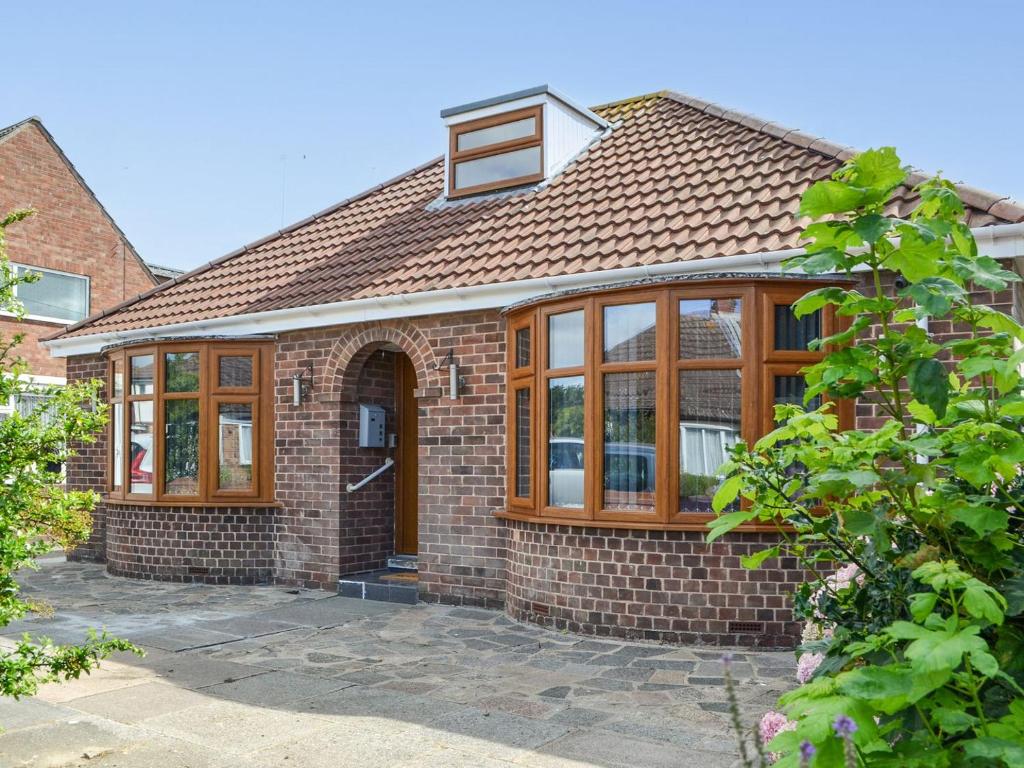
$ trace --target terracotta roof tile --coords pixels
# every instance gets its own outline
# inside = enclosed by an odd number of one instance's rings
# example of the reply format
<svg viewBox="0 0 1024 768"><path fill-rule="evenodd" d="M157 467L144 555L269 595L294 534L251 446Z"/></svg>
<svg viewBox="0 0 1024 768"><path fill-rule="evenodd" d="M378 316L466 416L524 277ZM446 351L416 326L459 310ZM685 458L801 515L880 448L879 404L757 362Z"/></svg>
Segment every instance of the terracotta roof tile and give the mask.
<svg viewBox="0 0 1024 768"><path fill-rule="evenodd" d="M164 284L118 308L69 328L65 333L74 336L357 299L579 272L798 247L802 225L795 217L801 195L811 183L834 172L852 149L687 96L665 92L596 107L595 111L614 125L612 132L591 147L546 187L450 204L438 202L443 189L443 158L437 159ZM1024 220L1024 208L989 193L963 187L971 226ZM896 209L905 214L914 203L908 188L899 194Z"/></svg>

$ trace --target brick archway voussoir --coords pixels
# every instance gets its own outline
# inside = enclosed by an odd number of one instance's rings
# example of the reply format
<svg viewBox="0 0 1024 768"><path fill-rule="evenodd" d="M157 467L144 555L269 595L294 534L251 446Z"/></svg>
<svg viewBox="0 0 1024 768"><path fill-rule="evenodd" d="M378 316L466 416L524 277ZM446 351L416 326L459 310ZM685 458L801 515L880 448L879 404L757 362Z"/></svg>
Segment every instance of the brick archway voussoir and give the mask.
<svg viewBox="0 0 1024 768"><path fill-rule="evenodd" d="M435 387L440 386L440 377L433 367L434 353L425 335L416 327L406 322L379 321L359 324L344 330L334 344L326 364L325 377L328 384L326 391L333 400L354 401L360 372L367 359L376 351L388 344L393 344L407 354L413 364L419 388Z"/></svg>

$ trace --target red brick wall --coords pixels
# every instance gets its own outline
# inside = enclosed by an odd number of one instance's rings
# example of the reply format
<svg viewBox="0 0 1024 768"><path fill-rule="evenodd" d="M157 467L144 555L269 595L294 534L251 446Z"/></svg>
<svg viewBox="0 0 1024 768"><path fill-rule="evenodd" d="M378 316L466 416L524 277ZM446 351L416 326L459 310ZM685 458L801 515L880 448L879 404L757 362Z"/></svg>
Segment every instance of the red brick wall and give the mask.
<svg viewBox="0 0 1024 768"><path fill-rule="evenodd" d="M109 504L106 510L106 560L108 572L114 575L165 581L222 584L250 584L269 583L273 577L273 554L276 536L274 508L175 507Z"/></svg>
<svg viewBox="0 0 1024 768"><path fill-rule="evenodd" d="M152 287L154 283L89 193L82 186L40 129L31 122L0 142L0 215L19 208L34 208L36 214L7 230L8 257L10 261L88 276L90 280L90 313L98 312ZM32 374L65 377L65 361L51 357L38 341L57 332L61 324L0 318L0 337L9 338L16 333L24 333L26 338L18 352L28 363Z"/></svg>
<svg viewBox="0 0 1024 768"><path fill-rule="evenodd" d="M805 576L794 558L770 559L760 570L743 569L739 556L756 552L776 542L773 534L737 534L707 545L701 532L637 531L535 524L510 521L507 609L511 617L577 633L688 644L708 643L779 648L792 647L799 642L799 626L793 623L788 597ZM755 623L755 627L739 627L736 622Z"/></svg>

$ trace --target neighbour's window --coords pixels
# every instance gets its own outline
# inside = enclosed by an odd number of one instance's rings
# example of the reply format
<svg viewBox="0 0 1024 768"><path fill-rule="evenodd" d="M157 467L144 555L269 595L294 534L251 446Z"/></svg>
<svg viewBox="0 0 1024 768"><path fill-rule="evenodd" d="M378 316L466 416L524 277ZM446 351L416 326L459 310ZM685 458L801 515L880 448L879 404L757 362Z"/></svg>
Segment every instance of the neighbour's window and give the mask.
<svg viewBox="0 0 1024 768"><path fill-rule="evenodd" d="M509 315L509 391L509 516L572 522L587 520L647 527L701 527L712 514L711 501L722 480L720 468L738 441L752 442L773 427L773 408L776 403L801 402L805 388L801 368L821 358L824 352L807 349L811 341L832 333L833 316L822 312L797 320L791 311L792 302L822 282L720 279L705 282L596 291L586 296L540 303ZM839 417L849 417L844 405Z"/></svg>
<svg viewBox="0 0 1024 768"><path fill-rule="evenodd" d="M455 197L536 182L544 179L543 160L542 108L539 106L457 124L451 127L449 177L449 197Z"/></svg>
<svg viewBox="0 0 1024 768"><path fill-rule="evenodd" d="M48 269L18 265L16 269L19 277L24 277L29 274L37 275L38 279L33 282L20 282L14 286L14 293L25 308L26 316L32 319L38 319L64 323L78 322L89 315L89 277Z"/></svg>
<svg viewBox="0 0 1024 768"><path fill-rule="evenodd" d="M112 413L109 457L110 497L117 498L186 503L260 502L272 500L271 447L273 443L271 359L273 346L262 342L219 344L196 342L173 342L120 350L111 353L108 389Z"/></svg>

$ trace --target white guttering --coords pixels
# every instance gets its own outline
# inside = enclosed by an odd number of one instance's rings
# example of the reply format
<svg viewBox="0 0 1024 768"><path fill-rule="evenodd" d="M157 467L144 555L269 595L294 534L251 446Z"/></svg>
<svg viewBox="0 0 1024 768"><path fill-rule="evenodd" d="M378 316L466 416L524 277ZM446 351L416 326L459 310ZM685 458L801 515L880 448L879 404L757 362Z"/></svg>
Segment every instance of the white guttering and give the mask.
<svg viewBox="0 0 1024 768"><path fill-rule="evenodd" d="M500 308L552 292L648 278L679 276L705 273L773 271L784 260L802 253L802 248L673 262L516 281L357 299L305 307L297 307L144 328L68 337L42 342L55 358L94 353L109 345L154 338L170 338L208 335L239 336L273 333L369 321ZM983 252L1000 259L1024 256L1024 223L982 227L972 230Z"/></svg>

